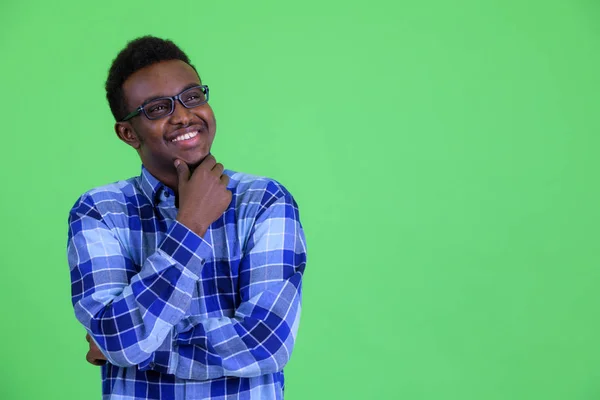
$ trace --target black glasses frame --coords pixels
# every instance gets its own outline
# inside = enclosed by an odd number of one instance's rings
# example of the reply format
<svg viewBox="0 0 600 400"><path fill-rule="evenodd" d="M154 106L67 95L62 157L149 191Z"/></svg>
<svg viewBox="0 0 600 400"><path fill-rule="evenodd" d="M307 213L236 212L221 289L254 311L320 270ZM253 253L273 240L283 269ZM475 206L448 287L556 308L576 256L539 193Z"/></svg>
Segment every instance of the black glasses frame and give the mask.
<svg viewBox="0 0 600 400"><path fill-rule="evenodd" d="M150 100L144 103L138 107L133 111L121 120L122 123L138 115L143 113L149 120L154 120L166 117L170 115L174 112L175 106L175 101L179 101L185 108L194 108L202 105L207 103L209 99L209 87L206 85L200 85L192 87L186 89L180 93L174 96L168 97L163 97ZM171 103L171 109L169 113L161 116L157 118L152 118L147 114L144 107L148 104L159 100L169 100ZM199 104L189 107L182 101L180 96L186 92L193 89L198 89L196 88L201 88L205 95L205 101Z"/></svg>

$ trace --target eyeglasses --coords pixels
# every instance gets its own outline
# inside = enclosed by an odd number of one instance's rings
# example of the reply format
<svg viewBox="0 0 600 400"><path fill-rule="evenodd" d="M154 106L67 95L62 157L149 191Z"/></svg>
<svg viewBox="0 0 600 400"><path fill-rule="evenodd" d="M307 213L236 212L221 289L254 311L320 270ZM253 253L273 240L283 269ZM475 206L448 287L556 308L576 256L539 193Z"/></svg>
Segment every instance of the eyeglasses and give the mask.
<svg viewBox="0 0 600 400"><path fill-rule="evenodd" d="M142 113L150 120L154 120L162 118L172 114L174 112L175 104L175 100L177 100L186 108L193 108L207 103L209 98L209 87L206 85L199 85L185 90L177 95L170 97L163 97L151 100L146 102L122 119L122 123Z"/></svg>

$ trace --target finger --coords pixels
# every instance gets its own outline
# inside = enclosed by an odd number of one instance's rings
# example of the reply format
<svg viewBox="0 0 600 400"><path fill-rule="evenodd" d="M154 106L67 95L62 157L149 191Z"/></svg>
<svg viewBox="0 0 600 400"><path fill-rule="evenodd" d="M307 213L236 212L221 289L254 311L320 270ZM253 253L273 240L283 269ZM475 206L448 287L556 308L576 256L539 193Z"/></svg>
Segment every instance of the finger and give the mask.
<svg viewBox="0 0 600 400"><path fill-rule="evenodd" d="M86 361L91 364L95 365L94 362L95 361L93 357L92 357L90 353L92 353L88 351L88 353L86 355Z"/></svg>
<svg viewBox="0 0 600 400"><path fill-rule="evenodd" d="M220 163L216 163L211 172L212 172L217 176L221 176L224 170L224 166Z"/></svg>
<svg viewBox="0 0 600 400"><path fill-rule="evenodd" d="M95 341L90 341L89 345L89 349L88 353L92 355L93 358L99 359L106 360L106 358L102 352L100 350Z"/></svg>
<svg viewBox="0 0 600 400"><path fill-rule="evenodd" d="M107 361L101 360L99 360L95 359L97 360L92 360L90 363L93 365L97 366L101 366L105 364L106 364Z"/></svg>
<svg viewBox="0 0 600 400"><path fill-rule="evenodd" d="M215 157L211 154L209 154L200 164L198 167L199 168L205 169L209 171L212 170L216 163L216 161Z"/></svg>
<svg viewBox="0 0 600 400"><path fill-rule="evenodd" d="M90 351L90 352L92 356L95 360L104 361L106 361L107 360L103 353L102 353L99 351Z"/></svg>
<svg viewBox="0 0 600 400"><path fill-rule="evenodd" d="M228 204L230 205L233 198L232 192L230 190L226 190L226 195L228 200Z"/></svg>
<svg viewBox="0 0 600 400"><path fill-rule="evenodd" d="M230 179L229 176L225 175L223 175L220 177L220 181L223 185L227 186L229 182Z"/></svg>
<svg viewBox="0 0 600 400"><path fill-rule="evenodd" d="M189 180L190 174L189 169L186 163L178 159L177 158L174 162L175 167L177 171L178 183L179 185L183 182L187 182Z"/></svg>
<svg viewBox="0 0 600 400"><path fill-rule="evenodd" d="M94 354L94 352L90 350L87 354L86 357L86 361L91 364L96 366L100 366L105 364L106 363L106 359L102 356L101 358Z"/></svg>

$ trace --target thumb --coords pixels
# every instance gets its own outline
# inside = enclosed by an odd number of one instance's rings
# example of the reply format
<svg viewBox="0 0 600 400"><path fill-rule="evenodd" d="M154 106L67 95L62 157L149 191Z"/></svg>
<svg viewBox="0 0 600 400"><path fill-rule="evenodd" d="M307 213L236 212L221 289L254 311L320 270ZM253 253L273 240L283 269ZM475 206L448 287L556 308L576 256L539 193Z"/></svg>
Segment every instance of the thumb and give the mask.
<svg viewBox="0 0 600 400"><path fill-rule="evenodd" d="M178 159L177 158L174 162L175 167L177 171L178 180L178 184L181 184L182 182L186 182L189 180L190 176L190 172L188 167L186 163Z"/></svg>

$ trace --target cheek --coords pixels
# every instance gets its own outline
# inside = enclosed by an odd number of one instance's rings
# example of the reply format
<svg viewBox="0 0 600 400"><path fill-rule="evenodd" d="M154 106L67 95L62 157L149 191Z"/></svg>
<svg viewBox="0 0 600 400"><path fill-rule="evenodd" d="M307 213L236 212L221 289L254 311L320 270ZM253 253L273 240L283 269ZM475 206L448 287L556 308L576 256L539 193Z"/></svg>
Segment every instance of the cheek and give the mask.
<svg viewBox="0 0 600 400"><path fill-rule="evenodd" d="M216 120L214 116L215 115L213 115L211 123L211 128L210 130L213 135L213 137L216 131Z"/></svg>
<svg viewBox="0 0 600 400"><path fill-rule="evenodd" d="M158 126L151 126L153 127L148 127L138 132L138 138L141 146L141 150L147 152L152 152L162 147L164 147L165 143L162 132L162 128Z"/></svg>
<svg viewBox="0 0 600 400"><path fill-rule="evenodd" d="M206 109L201 110L200 114L199 112L199 117L200 117L207 122L213 132L216 126L216 119L214 113L212 109L209 105L206 105Z"/></svg>
<svg viewBox="0 0 600 400"><path fill-rule="evenodd" d="M144 137L146 141L150 141L154 142L163 141L163 134L165 127L165 121L160 120L152 121L148 120L144 132Z"/></svg>

